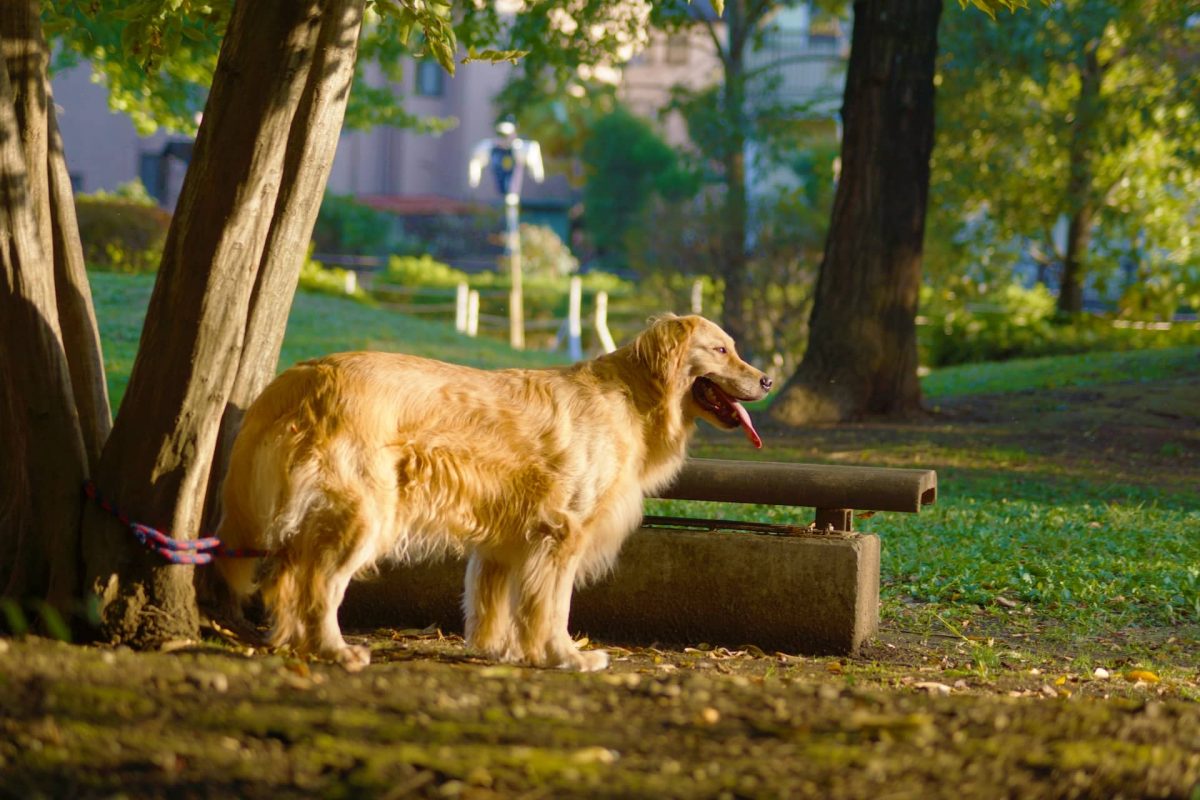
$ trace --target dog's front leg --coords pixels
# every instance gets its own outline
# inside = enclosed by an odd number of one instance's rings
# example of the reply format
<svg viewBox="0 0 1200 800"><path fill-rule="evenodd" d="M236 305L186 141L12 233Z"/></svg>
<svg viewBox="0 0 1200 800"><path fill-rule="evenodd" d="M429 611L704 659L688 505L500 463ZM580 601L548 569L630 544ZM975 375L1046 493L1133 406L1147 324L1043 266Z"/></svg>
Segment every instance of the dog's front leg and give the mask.
<svg viewBox="0 0 1200 800"><path fill-rule="evenodd" d="M604 650L580 651L568 632L569 612L574 583L581 556L570 549L567 542L547 537L535 546L535 551L526 561L521 572L516 620L517 637L526 660L535 666L554 667L584 671L596 671L608 667L608 656Z"/></svg>

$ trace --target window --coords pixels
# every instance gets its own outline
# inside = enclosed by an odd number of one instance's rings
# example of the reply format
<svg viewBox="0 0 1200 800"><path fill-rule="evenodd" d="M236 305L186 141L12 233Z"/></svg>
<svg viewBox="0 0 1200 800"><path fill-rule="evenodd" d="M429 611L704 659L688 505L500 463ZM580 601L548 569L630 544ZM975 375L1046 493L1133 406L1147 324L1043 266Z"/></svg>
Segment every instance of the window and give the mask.
<svg viewBox="0 0 1200 800"><path fill-rule="evenodd" d="M690 40L687 33L674 33L667 36L666 45L665 60L667 64L678 65L688 64L690 51Z"/></svg>
<svg viewBox="0 0 1200 800"><path fill-rule="evenodd" d="M445 73L442 67L434 60L425 59L417 62L416 75L416 95L427 97L440 97L444 95L444 85Z"/></svg>

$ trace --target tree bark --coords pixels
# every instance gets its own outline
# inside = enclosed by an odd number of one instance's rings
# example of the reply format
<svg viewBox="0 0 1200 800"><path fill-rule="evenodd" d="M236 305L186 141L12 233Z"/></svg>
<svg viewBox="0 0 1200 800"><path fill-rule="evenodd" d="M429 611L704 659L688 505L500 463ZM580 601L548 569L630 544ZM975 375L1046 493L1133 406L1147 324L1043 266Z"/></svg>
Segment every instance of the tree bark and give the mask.
<svg viewBox="0 0 1200 800"><path fill-rule="evenodd" d="M1076 102L1069 155L1067 196L1068 214L1068 231L1056 309L1062 314L1077 314L1083 310L1083 284L1086 277L1086 259L1095 213L1093 159L1096 126L1099 116L1100 95L1103 72L1098 56L1099 40L1094 40L1085 46L1078 62L1080 89Z"/></svg>
<svg viewBox="0 0 1200 800"><path fill-rule="evenodd" d="M801 364L772 407L771 416L787 424L842 421L870 414L908 414L920 411L921 399L917 373L916 315L934 125L934 73L941 0L856 1L853 37L843 107L842 169L811 314L809 345Z"/></svg>
<svg viewBox="0 0 1200 800"><path fill-rule="evenodd" d="M321 195L295 198L294 194L323 184L331 160L314 154L336 146L338 124L314 128L314 98L328 91L326 115L336 109L339 124L349 85L320 86L355 56L364 0L310 0L290 3L237 2L225 35L204 117L168 237L127 393L100 461L96 480L102 491L136 519L184 538L195 538L200 527L221 418L245 362L248 377L263 370L262 348L276 348L286 310L266 308L289 269L297 269L304 248L276 253L312 232L307 210ZM197 635L197 613L192 568L167 564L142 550L122 526L94 508L84 518L88 585L99 596L103 635L143 647ZM310 170L324 173L316 180L302 179ZM250 322L253 297L260 322Z"/></svg>
<svg viewBox="0 0 1200 800"><path fill-rule="evenodd" d="M87 275L69 174L51 97L47 105L49 139L48 170L56 300L74 396L90 472L96 470L102 448L111 431L112 419L98 325Z"/></svg>
<svg viewBox="0 0 1200 800"><path fill-rule="evenodd" d="M322 80L310 80L302 97L288 145L281 188L269 236L251 298L242 357L232 391L222 417L216 454L209 482L209 496L205 518L206 528L214 529L219 517L220 484L226 471L233 443L246 409L276 374L287 319L336 151L354 71L356 48L339 46L339 42L356 40L361 19L361 3L350 1L326 13L343 15L343 23L323 25L312 72Z"/></svg>
<svg viewBox="0 0 1200 800"><path fill-rule="evenodd" d="M38 3L30 1L0 4L0 295L0 372L4 373L0 414L0 439L5 448L0 480L0 573L4 595L21 600L43 599L66 614L79 594L79 523L82 498L81 485L89 470L59 318L55 284L53 214L49 152L48 52L40 28Z"/></svg>

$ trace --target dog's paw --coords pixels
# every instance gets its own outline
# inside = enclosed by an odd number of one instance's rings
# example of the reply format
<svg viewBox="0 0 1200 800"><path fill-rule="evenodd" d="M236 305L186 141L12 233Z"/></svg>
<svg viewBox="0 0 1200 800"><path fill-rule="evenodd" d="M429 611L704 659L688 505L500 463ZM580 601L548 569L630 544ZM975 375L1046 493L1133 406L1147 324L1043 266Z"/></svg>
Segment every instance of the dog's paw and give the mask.
<svg viewBox="0 0 1200 800"><path fill-rule="evenodd" d="M369 648L357 645L346 645L336 652L335 659L347 672L357 672L366 668L370 663L371 658Z"/></svg>
<svg viewBox="0 0 1200 800"><path fill-rule="evenodd" d="M580 661L580 665L575 667L578 671L585 672L590 672L599 671L607 668L609 664L609 656L605 650L589 650L587 651L577 651Z"/></svg>
<svg viewBox="0 0 1200 800"><path fill-rule="evenodd" d="M603 670L609 665L609 658L607 652L603 650L594 650L582 651L572 648L560 654L555 663L548 665L562 669L583 672L591 672Z"/></svg>

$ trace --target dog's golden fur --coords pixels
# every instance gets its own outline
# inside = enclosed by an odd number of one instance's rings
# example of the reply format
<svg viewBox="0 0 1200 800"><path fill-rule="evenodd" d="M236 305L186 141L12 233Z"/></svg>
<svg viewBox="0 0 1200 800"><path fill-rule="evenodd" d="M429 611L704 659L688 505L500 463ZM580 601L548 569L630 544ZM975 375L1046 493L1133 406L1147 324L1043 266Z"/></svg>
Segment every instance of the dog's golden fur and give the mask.
<svg viewBox="0 0 1200 800"><path fill-rule="evenodd" d="M566 630L572 586L606 571L641 518L643 497L669 483L680 470L697 417L728 429L738 425L698 405L691 391L696 378L707 377L734 399L758 399L771 382L736 355L732 341L719 327L702 318L666 316L656 320L630 344L610 354L566 368L485 371L399 354L350 352L301 363L277 377L246 413L223 488L223 518L217 534L228 547L272 550L265 563L226 559L218 562L228 584L242 599L259 587L273 619L272 643L362 666L369 660L366 650L345 644L336 615L350 578L384 558L417 559L447 551L469 554L464 604L468 645L494 659L585 670L602 669L608 662L604 651L579 651Z"/></svg>

